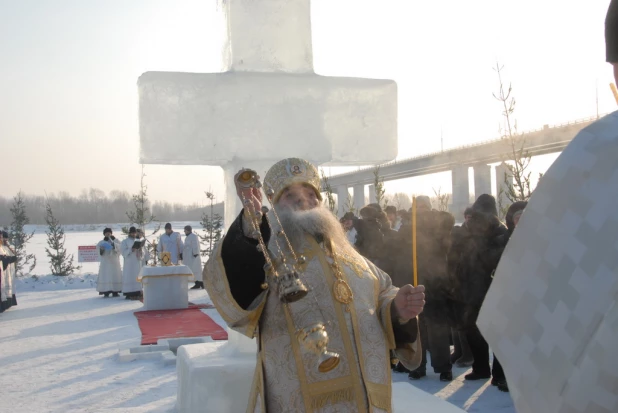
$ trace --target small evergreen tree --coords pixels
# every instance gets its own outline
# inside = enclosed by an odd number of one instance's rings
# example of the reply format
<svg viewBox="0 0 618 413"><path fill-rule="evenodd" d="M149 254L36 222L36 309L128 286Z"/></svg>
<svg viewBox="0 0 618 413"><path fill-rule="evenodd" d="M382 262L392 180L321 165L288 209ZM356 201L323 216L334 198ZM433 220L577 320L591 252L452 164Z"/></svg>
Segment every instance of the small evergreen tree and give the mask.
<svg viewBox="0 0 618 413"><path fill-rule="evenodd" d="M328 209L335 215L337 215L337 205L334 198L333 193L332 187L330 185L328 178L325 174L324 170L322 168L321 172L322 178L322 185L325 191L326 195L325 203L327 203Z"/></svg>
<svg viewBox="0 0 618 413"><path fill-rule="evenodd" d="M201 242L206 247L201 250L202 256L210 256L216 243L221 239L223 230L223 217L214 213L214 207L215 197L212 192L206 192L206 196L210 202L210 209L208 214L205 210L202 215L202 219L200 223L204 231L204 235L197 234Z"/></svg>
<svg viewBox="0 0 618 413"><path fill-rule="evenodd" d="M348 191L345 207L346 212L350 212L354 214L356 213L356 207L355 209L353 198L349 192Z"/></svg>
<svg viewBox="0 0 618 413"><path fill-rule="evenodd" d="M380 172L380 167L378 164L374 169L373 173L374 175L374 180L375 194L376 202L384 209L388 204L388 199L386 199L385 194L384 181L382 177L381 179Z"/></svg>
<svg viewBox="0 0 618 413"><path fill-rule="evenodd" d="M64 246L65 240L65 234L63 228L53 214L52 208L48 199L45 206L46 214L45 220L48 227L46 232L47 238L47 243L48 247L45 248L47 255L50 260L50 268L53 275L66 276L81 268L80 266L73 266L73 254L68 254Z"/></svg>
<svg viewBox="0 0 618 413"><path fill-rule="evenodd" d="M141 229L145 237L147 238L146 231L146 226L150 224L156 220L156 217L151 213L150 204L147 193L147 186L144 181L146 175L144 171L144 165L142 165L141 170L140 189L137 194L132 195L134 210L126 213L130 226L134 225ZM156 241L149 244L152 260L155 265L157 260ZM156 227L150 234L151 236L156 234L160 229L160 223L157 223ZM123 234L128 234L128 227L123 227L122 230Z"/></svg>
<svg viewBox="0 0 618 413"><path fill-rule="evenodd" d="M18 275L24 275L24 268L29 267L27 272L31 272L36 267L36 258L34 254L28 254L26 250L26 245L34 235L34 231L30 233L26 233L24 228L30 222L26 212L26 208L22 193L20 190L17 195L13 198L13 203L10 209L12 216L12 221L8 231L9 235L9 242L13 247L17 260L15 264L16 271Z"/></svg>

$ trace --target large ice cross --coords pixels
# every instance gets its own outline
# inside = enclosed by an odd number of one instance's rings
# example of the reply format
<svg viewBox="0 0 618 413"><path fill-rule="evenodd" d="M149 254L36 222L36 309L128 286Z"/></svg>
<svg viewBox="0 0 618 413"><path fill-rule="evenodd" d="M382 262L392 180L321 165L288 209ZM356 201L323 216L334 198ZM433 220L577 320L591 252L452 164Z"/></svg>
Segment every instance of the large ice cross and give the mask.
<svg viewBox="0 0 618 413"><path fill-rule="evenodd" d="M221 0L218 7L227 23L227 36L223 55L226 72L205 74L161 72L146 72L139 79L140 159L143 164L217 165L224 168L226 189L225 204L225 219L227 227L240 210L232 177L242 167L254 168L263 177L267 169L278 160L294 156L304 158L317 164L340 165L356 165L377 163L395 159L397 152L397 89L395 81L317 76L313 70L313 65L309 0Z"/></svg>

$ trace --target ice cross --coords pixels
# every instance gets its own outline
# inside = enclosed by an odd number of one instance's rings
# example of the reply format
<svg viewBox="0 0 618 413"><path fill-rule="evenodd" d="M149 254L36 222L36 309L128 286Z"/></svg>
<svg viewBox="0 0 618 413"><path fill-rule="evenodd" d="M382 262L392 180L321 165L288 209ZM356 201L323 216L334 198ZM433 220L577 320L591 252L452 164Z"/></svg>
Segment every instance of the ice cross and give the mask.
<svg viewBox="0 0 618 413"><path fill-rule="evenodd" d="M146 72L139 78L140 160L146 164L217 165L224 167L226 188L225 205L225 221L228 226L240 210L232 180L236 171L243 167L255 168L262 177L274 162L287 157L302 157L317 164L340 165L370 164L395 159L397 152L397 89L395 81L318 76L313 71L310 13L310 0L222 0L218 7L227 21L227 35L224 53L225 72L204 74L161 72ZM340 57L346 58L343 49Z"/></svg>

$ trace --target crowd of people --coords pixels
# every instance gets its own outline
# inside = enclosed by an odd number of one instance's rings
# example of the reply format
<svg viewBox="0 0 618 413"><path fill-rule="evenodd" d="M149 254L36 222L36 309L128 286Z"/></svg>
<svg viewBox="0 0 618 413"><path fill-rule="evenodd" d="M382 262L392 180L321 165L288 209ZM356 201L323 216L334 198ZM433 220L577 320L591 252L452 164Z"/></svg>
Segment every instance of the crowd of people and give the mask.
<svg viewBox="0 0 618 413"><path fill-rule="evenodd" d="M119 297L121 293L129 300L140 300L142 296L142 284L137 279L142 267L147 264L151 257L148 244L141 229L130 226L128 237L121 242L114 236L111 228L104 228L103 233L104 237L97 245L100 256L100 264L97 285L97 290L104 298ZM192 289L203 289L202 274L202 266L199 240L197 236L189 225L184 227L185 239L183 243L181 235L173 230L171 223L166 223L165 232L160 237L157 246L157 253L169 252L172 264L182 263L190 268L196 280ZM123 267L120 261L121 255L123 259Z"/></svg>
<svg viewBox="0 0 618 413"><path fill-rule="evenodd" d="M479 380L492 378L492 383L504 392L509 390L499 361L495 357L491 368L489 347L476 325L476 320L502 253L526 206L527 202L517 202L511 205L506 215L506 226L499 219L495 197L483 193L464 213L464 219L462 225L456 225L453 214L433 209L427 196L417 196L416 219L416 262L418 283L425 286L425 307L419 318L419 326L423 351L423 357L419 367L411 371L393 359L392 366L396 372L407 372L410 379L417 380L426 376L427 366L427 351L430 355L431 366L443 382L453 380L452 366L472 367L472 371L465 376L465 380ZM414 265L412 211L397 210L390 205L383 209L377 204L369 204L359 211L360 218L351 213L346 213L340 221L350 240L359 253L390 275L394 285L400 287L412 282Z"/></svg>

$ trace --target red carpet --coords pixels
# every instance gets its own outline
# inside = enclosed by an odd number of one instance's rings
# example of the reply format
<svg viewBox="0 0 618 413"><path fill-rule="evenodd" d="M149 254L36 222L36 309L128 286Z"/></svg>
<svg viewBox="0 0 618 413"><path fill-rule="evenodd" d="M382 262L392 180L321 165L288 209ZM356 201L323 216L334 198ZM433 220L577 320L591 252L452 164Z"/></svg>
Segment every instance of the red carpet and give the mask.
<svg viewBox="0 0 618 413"><path fill-rule="evenodd" d="M212 308L212 306L206 305L190 305L188 309L140 311L135 313L142 336L141 345L157 344L158 339L210 336L215 340L227 340L227 334L225 330L215 322L207 315L200 311L200 308Z"/></svg>

